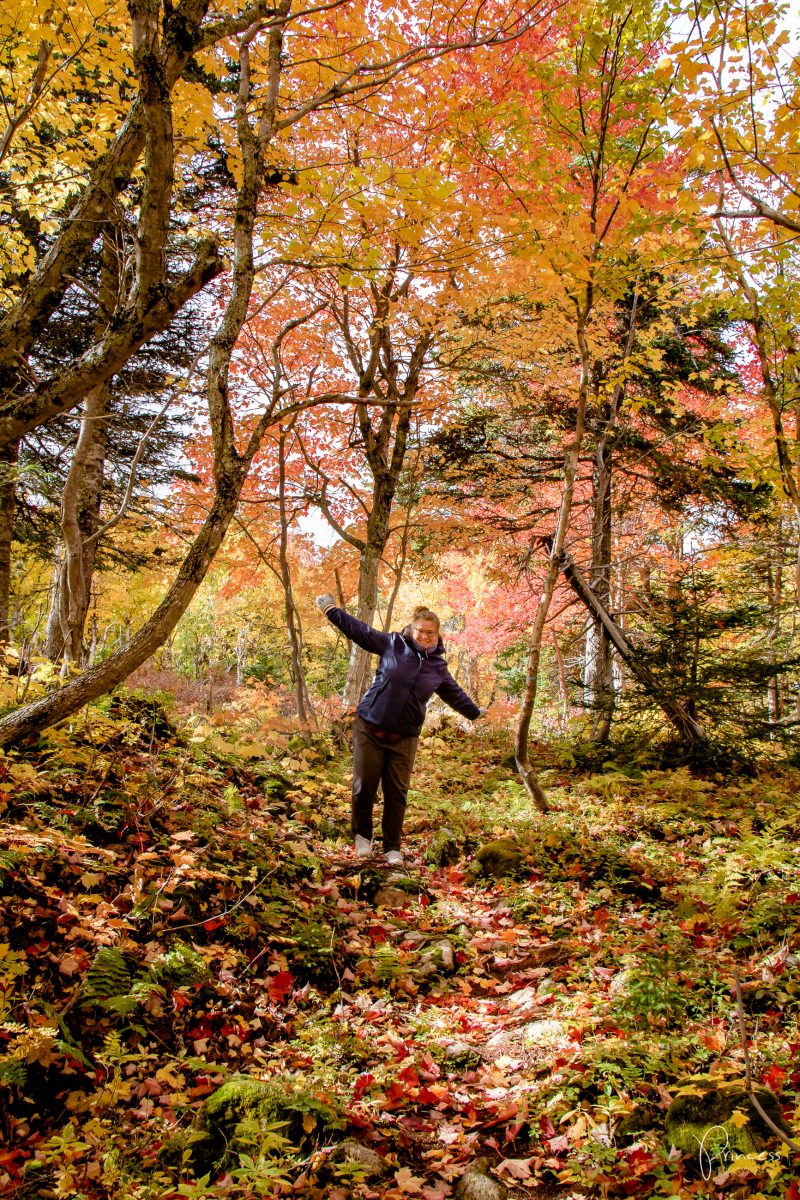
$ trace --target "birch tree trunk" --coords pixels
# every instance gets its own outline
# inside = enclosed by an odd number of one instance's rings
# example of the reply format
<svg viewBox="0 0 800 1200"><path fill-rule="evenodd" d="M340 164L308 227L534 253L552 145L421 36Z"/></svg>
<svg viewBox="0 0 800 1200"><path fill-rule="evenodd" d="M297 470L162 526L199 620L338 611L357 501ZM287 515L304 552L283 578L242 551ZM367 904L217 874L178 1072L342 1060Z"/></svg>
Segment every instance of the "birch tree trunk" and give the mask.
<svg viewBox="0 0 800 1200"><path fill-rule="evenodd" d="M281 427L279 438L279 522L280 528L279 555L280 575L284 598L284 615L290 651L290 666L296 712L301 722L319 728L306 683L302 654L302 629L299 612L294 599L290 564L288 555L289 527L286 492L286 447L287 437L291 431L291 426L288 430Z"/></svg>

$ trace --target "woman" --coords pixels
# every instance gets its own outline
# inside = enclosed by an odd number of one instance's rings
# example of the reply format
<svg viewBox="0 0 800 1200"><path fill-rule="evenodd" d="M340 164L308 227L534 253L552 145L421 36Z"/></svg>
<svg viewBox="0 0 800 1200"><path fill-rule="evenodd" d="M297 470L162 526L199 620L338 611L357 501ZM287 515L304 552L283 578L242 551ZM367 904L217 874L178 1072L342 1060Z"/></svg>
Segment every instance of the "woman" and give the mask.
<svg viewBox="0 0 800 1200"><path fill-rule="evenodd" d="M382 839L386 861L392 866L402 866L401 843L408 788L427 703L435 692L453 709L473 721L484 714L452 677L447 669L438 616L423 606L416 608L411 623L400 633L383 633L338 608L331 594L316 598L317 606L337 628L360 647L380 657L373 682L356 709L353 732L352 830L356 856L367 857L372 853L373 809L380 784L383 792Z"/></svg>

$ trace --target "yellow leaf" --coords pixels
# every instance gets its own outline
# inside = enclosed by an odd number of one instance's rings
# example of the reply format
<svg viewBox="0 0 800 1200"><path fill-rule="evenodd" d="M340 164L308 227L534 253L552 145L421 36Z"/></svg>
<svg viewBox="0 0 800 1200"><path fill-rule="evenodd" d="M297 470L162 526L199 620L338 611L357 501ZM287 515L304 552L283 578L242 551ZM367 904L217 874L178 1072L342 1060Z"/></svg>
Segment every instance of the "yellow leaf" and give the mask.
<svg viewBox="0 0 800 1200"><path fill-rule="evenodd" d="M727 1170L731 1174L747 1171L756 1174L760 1171L761 1165L755 1157L749 1156L739 1156L728 1166Z"/></svg>
<svg viewBox="0 0 800 1200"><path fill-rule="evenodd" d="M730 1117L730 1123L738 1129L744 1128L749 1122L749 1117L742 1109L736 1109Z"/></svg>

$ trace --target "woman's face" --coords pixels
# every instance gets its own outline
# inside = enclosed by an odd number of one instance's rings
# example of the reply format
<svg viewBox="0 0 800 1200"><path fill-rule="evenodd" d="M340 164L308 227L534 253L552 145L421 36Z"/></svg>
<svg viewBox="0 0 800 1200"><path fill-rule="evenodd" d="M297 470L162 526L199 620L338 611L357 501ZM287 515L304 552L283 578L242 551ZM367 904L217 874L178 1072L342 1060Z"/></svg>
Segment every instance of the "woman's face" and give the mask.
<svg viewBox="0 0 800 1200"><path fill-rule="evenodd" d="M419 619L414 621L412 628L412 638L415 643L420 649L427 650L433 649L437 645L439 636L436 624L432 620Z"/></svg>

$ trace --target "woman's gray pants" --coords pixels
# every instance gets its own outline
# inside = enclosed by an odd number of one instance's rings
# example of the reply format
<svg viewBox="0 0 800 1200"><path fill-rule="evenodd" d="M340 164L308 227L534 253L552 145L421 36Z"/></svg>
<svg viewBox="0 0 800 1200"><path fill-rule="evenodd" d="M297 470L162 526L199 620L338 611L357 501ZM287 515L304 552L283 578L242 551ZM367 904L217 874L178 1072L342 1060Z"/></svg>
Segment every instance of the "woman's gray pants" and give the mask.
<svg viewBox="0 0 800 1200"><path fill-rule="evenodd" d="M380 738L373 727L356 714L353 730L352 833L371 840L373 833L373 809L380 784L383 792L382 836L383 851L400 850L408 789L418 744L419 737L403 737L393 743Z"/></svg>

